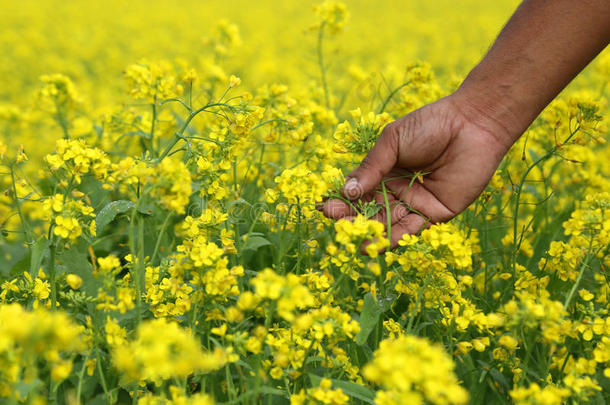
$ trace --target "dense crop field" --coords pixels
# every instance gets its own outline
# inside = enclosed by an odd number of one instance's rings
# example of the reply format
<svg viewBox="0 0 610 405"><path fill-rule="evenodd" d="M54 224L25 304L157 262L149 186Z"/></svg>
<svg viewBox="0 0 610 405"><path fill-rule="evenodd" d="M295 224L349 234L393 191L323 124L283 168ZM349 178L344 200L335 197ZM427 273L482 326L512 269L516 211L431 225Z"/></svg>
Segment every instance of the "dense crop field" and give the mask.
<svg viewBox="0 0 610 405"><path fill-rule="evenodd" d="M610 151L606 121L610 74L610 54L606 50L542 113L510 151L482 196L457 218L403 238L396 249L389 250L385 224L372 218L389 210L387 197L380 203L353 203L357 217L332 221L315 208L328 197L338 197L345 175L361 160L386 124L451 92L484 53L518 2L514 0L347 1L312 4L299 1L208 1L0 1L0 190L0 403L117 404L516 404L610 403ZM427 173L408 173L411 183L426 182Z"/></svg>

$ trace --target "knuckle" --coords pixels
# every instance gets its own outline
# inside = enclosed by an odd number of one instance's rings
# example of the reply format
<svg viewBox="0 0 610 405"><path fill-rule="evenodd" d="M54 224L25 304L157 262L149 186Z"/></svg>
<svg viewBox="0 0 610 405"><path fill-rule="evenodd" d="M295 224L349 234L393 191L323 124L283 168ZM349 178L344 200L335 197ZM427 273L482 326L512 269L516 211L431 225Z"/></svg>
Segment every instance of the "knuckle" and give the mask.
<svg viewBox="0 0 610 405"><path fill-rule="evenodd" d="M364 157L359 166L360 169L368 170L375 169L375 165L372 158L371 159L370 155L368 155Z"/></svg>
<svg viewBox="0 0 610 405"><path fill-rule="evenodd" d="M418 133L421 133L422 122L421 117L419 110L417 110L405 116L401 119L401 124L397 131L397 135L398 141L402 144L410 144Z"/></svg>
<svg viewBox="0 0 610 405"><path fill-rule="evenodd" d="M395 121L388 123L382 130L378 142L389 142L391 146L394 146L398 137L398 133L399 121Z"/></svg>

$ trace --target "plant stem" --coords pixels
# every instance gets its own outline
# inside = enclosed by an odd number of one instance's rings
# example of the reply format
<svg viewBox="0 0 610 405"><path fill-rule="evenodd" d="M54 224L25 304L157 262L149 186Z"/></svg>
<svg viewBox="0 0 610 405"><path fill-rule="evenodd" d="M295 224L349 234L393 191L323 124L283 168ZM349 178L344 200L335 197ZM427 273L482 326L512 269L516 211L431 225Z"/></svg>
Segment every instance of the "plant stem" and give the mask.
<svg viewBox="0 0 610 405"><path fill-rule="evenodd" d="M324 21L320 26L319 30L317 46L318 61L324 93L325 99L326 108L330 108L329 94L328 89L326 77L326 72L324 64L323 55L323 36L325 24Z"/></svg>
<svg viewBox="0 0 610 405"><path fill-rule="evenodd" d="M576 279L564 303L564 309L567 310L576 291L579 286L580 282L587 267L593 255L587 254L584 259L580 268Z"/></svg>
<svg viewBox="0 0 610 405"><path fill-rule="evenodd" d="M141 217L138 222L138 244L139 246L137 263L136 270L136 300L138 319L138 323L142 322L141 321L142 311L142 293L143 287L144 265L144 221Z"/></svg>
<svg viewBox="0 0 610 405"><path fill-rule="evenodd" d="M171 151L172 148L177 144L180 139L183 139L183 135L185 131L188 127L191 121L200 113L211 107L220 106L225 106L229 108L232 107L225 103L210 103L196 110L191 112L185 121L182 126L175 134L174 138L166 147L160 155L156 160L157 163L161 162Z"/></svg>
<svg viewBox="0 0 610 405"><path fill-rule="evenodd" d="M55 273L56 248L56 237L54 233L51 240L50 248L49 246L50 252L48 268L51 294L51 309L53 312L56 308L57 298L56 271Z"/></svg>
<svg viewBox="0 0 610 405"><path fill-rule="evenodd" d="M77 388L76 397L77 404L81 404L82 381L86 368L89 357L89 354L87 354L84 359L83 361L83 365L79 373L78 380Z"/></svg>
<svg viewBox="0 0 610 405"><path fill-rule="evenodd" d="M531 165L527 169L521 178L517 187L517 193L515 198L513 224L513 243L512 266L512 281L514 285L516 278L516 265L518 250L518 218L520 203L520 199L523 187L529 173L540 164L549 159L556 153L560 146L565 144L579 131L580 127L578 125L569 135L561 145L558 145L552 148L549 152L538 159Z"/></svg>
<svg viewBox="0 0 610 405"><path fill-rule="evenodd" d="M386 249L386 252L390 250L391 248L391 231L392 227L391 216L391 211L387 194L387 190L385 185L385 181L382 181L381 183L384 200L385 209L386 213L387 233L388 245Z"/></svg>
<svg viewBox="0 0 610 405"><path fill-rule="evenodd" d="M156 152L154 141L154 136L156 123L157 115L157 109L156 94L155 92L154 100L152 104L152 118L150 134L150 151L153 157L155 156Z"/></svg>
<svg viewBox="0 0 610 405"><path fill-rule="evenodd" d="M397 92L406 86L410 84L410 80L409 80L397 87L392 91L390 93L386 98L382 104L378 112L378 114L379 114L383 113L388 104Z"/></svg>
<svg viewBox="0 0 610 405"><path fill-rule="evenodd" d="M25 220L22 210L21 202L16 188L16 180L14 170L14 165L10 165L10 171L14 196L18 213L24 232L28 246L31 246L33 240L29 226Z"/></svg>
<svg viewBox="0 0 610 405"><path fill-rule="evenodd" d="M144 264L143 220L139 220L137 215L140 202L140 199L138 199L131 215L129 229L129 247L132 258L131 275L136 288L136 303L137 321L138 325L141 323L142 317L141 298L142 294L141 278L143 273L141 270ZM136 237L135 232L136 220L138 223L138 245L136 249Z"/></svg>
<svg viewBox="0 0 610 405"><path fill-rule="evenodd" d="M170 218L171 218L172 212L170 211L167 215L163 223L156 241L155 246L152 257L151 258L151 264L154 264L157 255L160 247L161 240L166 228Z"/></svg>
<svg viewBox="0 0 610 405"><path fill-rule="evenodd" d="M68 124L65 116L61 111L61 109L58 103L56 103L56 107L57 111L56 115L57 121L61 128L63 132L63 138L65 139L69 139Z"/></svg>
<svg viewBox="0 0 610 405"><path fill-rule="evenodd" d="M101 385L106 397L108 405L110 405L112 401L111 400L110 394L107 388L107 386L105 378L101 364L101 357L99 352L99 348L96 346L95 351L96 349L97 368L100 375L100 381Z"/></svg>

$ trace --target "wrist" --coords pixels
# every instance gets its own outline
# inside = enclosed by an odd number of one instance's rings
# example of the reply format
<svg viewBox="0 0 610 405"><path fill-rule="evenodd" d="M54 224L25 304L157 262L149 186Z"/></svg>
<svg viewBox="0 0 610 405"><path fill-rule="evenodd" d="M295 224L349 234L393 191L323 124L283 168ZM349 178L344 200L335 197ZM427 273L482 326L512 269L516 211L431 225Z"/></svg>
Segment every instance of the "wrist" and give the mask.
<svg viewBox="0 0 610 405"><path fill-rule="evenodd" d="M530 105L526 91L521 89L519 81L511 78L510 72L497 72L487 73L484 66L479 65L473 69L461 85L451 96L467 121L484 129L494 136L506 152L523 133L539 113L538 109Z"/></svg>

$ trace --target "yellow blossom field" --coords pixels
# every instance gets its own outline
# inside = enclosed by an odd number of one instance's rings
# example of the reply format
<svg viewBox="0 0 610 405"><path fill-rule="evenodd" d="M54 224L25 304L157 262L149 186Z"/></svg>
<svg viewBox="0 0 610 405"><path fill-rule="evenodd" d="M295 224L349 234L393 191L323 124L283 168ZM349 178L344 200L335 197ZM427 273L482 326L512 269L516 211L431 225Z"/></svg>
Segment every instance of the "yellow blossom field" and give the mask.
<svg viewBox="0 0 610 405"><path fill-rule="evenodd" d="M610 73L610 52L606 50L541 114L509 152L483 194L468 209L448 223L431 224L416 235L405 235L391 251L385 224L372 218L389 208L384 186L385 203L353 203L354 219L329 220L317 208L326 198L340 198L344 178L365 156L386 124L455 90L484 53L519 2L515 0L449 0L310 2L294 1L109 1L0 0L0 187L0 404L336 404L605 404L610 402L610 151L607 122ZM412 183L426 181L427 173L407 173Z"/></svg>

